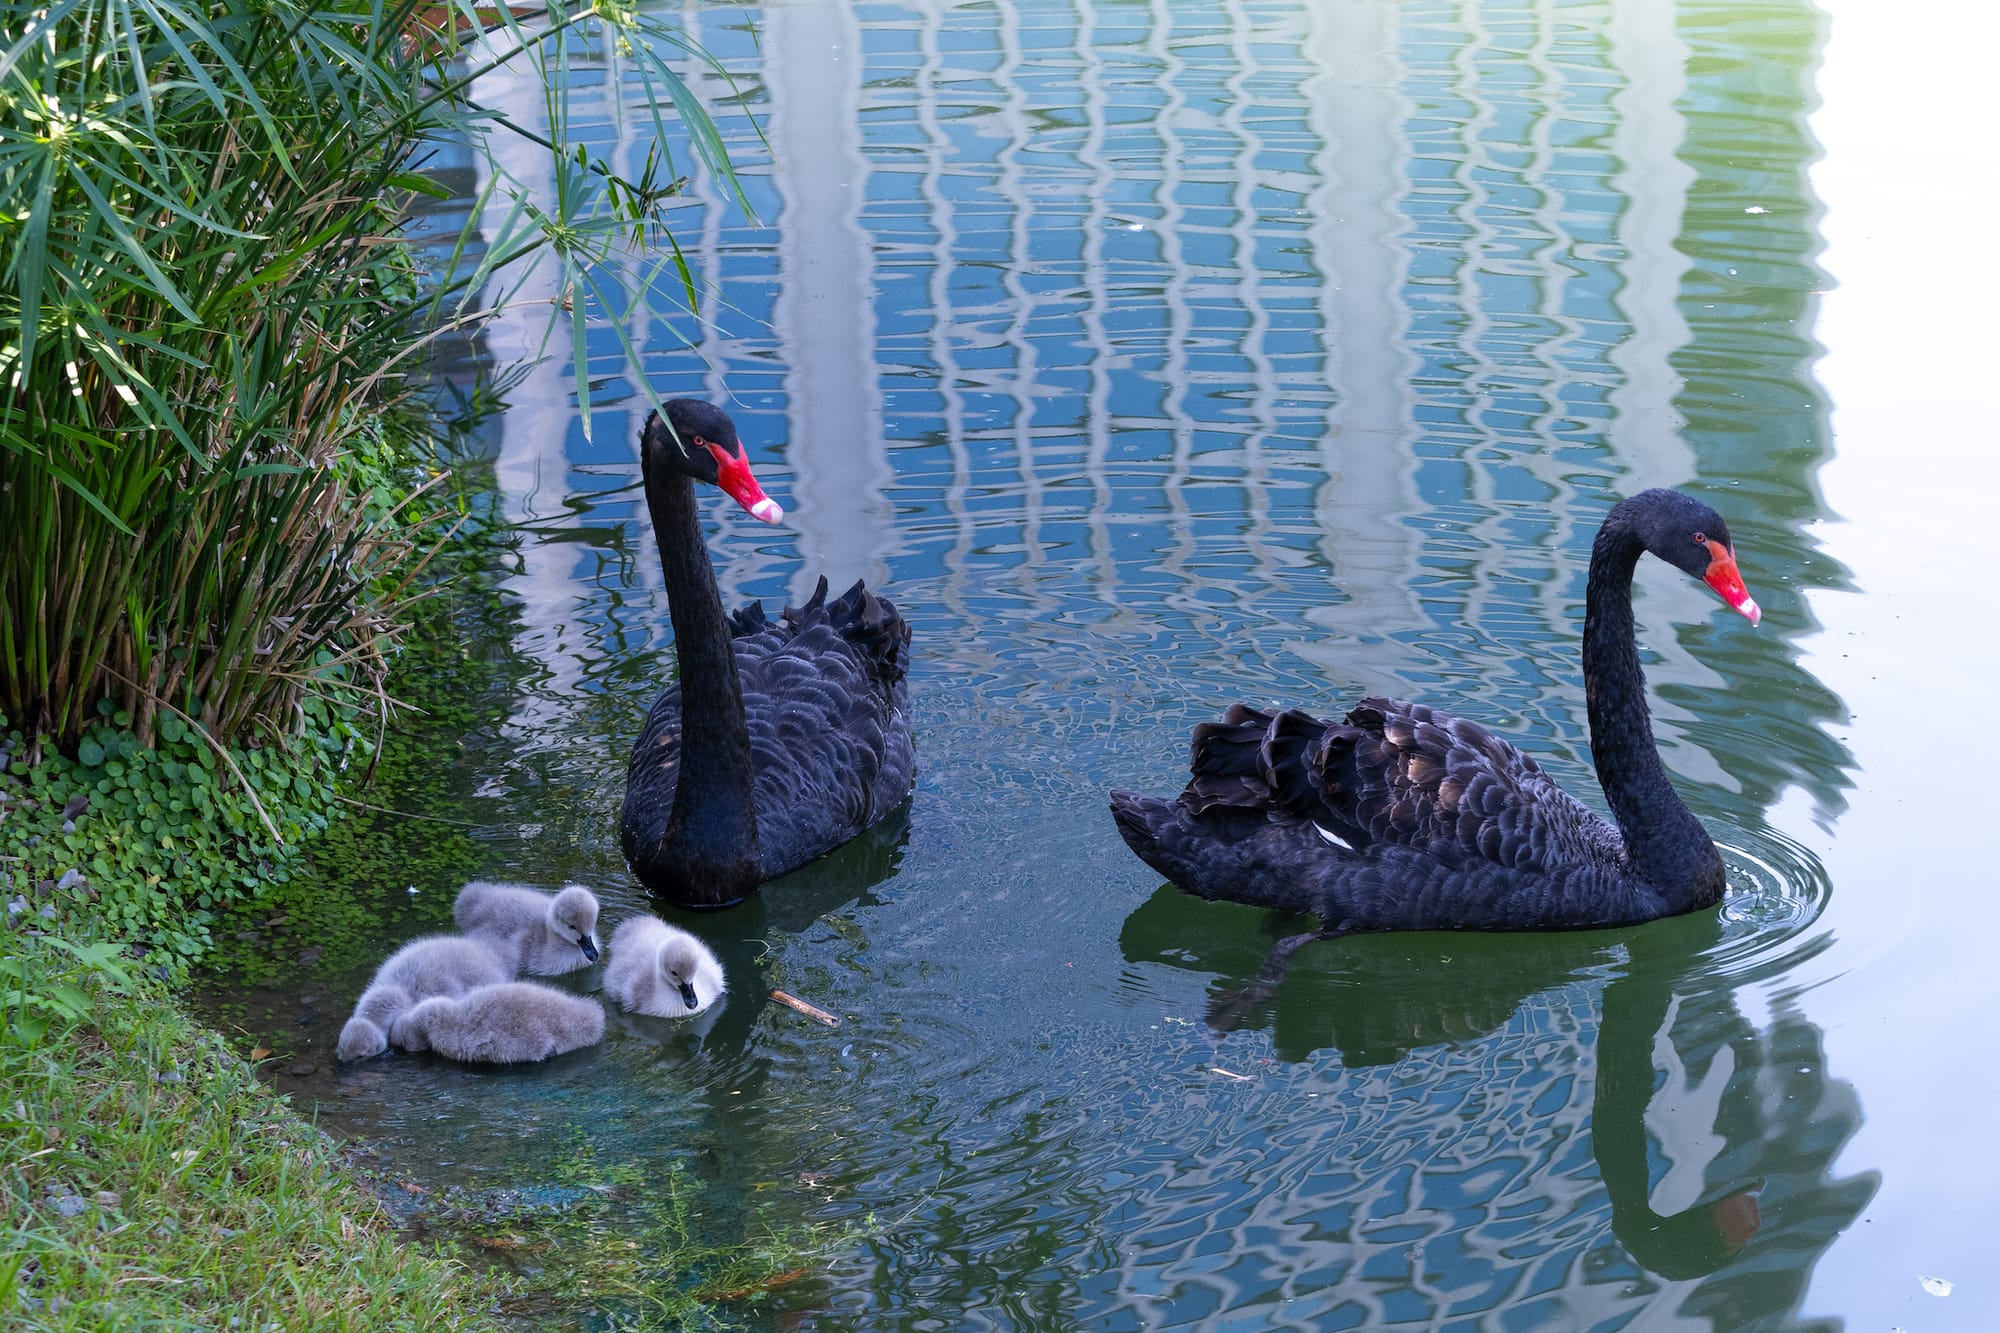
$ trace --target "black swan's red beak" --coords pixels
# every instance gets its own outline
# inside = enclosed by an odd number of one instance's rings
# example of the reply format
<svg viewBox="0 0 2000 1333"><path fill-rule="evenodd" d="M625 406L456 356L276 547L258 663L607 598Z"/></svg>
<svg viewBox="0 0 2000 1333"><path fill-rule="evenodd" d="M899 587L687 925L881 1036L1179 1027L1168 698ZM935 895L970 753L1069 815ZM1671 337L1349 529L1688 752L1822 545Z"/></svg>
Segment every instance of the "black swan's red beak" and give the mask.
<svg viewBox="0 0 2000 1333"><path fill-rule="evenodd" d="M698 439L697 443L707 448L717 463L719 487L754 517L766 523L777 523L783 516L783 508L767 496L752 472L745 458L711 441Z"/></svg>
<svg viewBox="0 0 2000 1333"><path fill-rule="evenodd" d="M1712 558L1705 574L1705 581L1723 600L1746 617L1754 626L1761 620L1761 610L1749 594L1740 574L1733 552L1719 542L1711 540L1707 543Z"/></svg>

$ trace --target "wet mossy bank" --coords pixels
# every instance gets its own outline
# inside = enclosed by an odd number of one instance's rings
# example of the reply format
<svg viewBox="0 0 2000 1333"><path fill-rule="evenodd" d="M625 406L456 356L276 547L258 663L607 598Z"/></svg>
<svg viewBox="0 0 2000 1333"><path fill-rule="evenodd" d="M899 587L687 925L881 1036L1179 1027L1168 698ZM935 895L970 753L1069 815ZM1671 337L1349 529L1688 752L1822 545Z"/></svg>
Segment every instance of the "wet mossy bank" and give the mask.
<svg viewBox="0 0 2000 1333"><path fill-rule="evenodd" d="M224 759L130 746L108 716L91 764L51 753L0 772L0 861L12 907L0 946L0 1075L9 1091L0 1114L8 1167L1 1187L18 1260L0 1258L0 1325L38 1329L125 1327L279 1329L675 1328L724 1326L775 1287L811 1280L822 1257L856 1239L857 1228L770 1225L756 1211L719 1218L710 1182L679 1163L601 1163L584 1137L553 1130L533 1178L496 1190L415 1177L365 1140L338 1141L317 1129L309 1086L343 1078L325 1050L344 1016L341 985L394 940L448 926L451 890L471 876L506 873L495 847L466 816L523 674L533 667L513 656L514 610L498 589L510 555L505 532L454 543L406 638L394 693L404 703L377 751L360 727L344 740L310 736L256 759L233 756L284 838L275 842Z"/></svg>
<svg viewBox="0 0 2000 1333"><path fill-rule="evenodd" d="M0 1262L0 1324L28 1329L169 1328L476 1329L502 1327L512 1285L451 1254L442 1239L413 1244L383 1204L360 1151L336 1144L259 1077L285 1054L215 1030L192 1013L190 982L210 962L247 954L258 923L289 913L333 931L351 908L324 885L322 865L360 844L354 823L419 779L397 737L407 723L462 725L473 704L504 674L454 648L500 607L491 571L497 545L468 533L453 545L402 653L397 694L411 704L377 754L366 718L317 707L298 736L259 748L220 752L170 721L152 748L138 745L109 707L72 756L11 733L0 744L0 874L7 898L0 933L0 1154L9 1239ZM442 866L464 856L464 844L432 836L428 853Z"/></svg>

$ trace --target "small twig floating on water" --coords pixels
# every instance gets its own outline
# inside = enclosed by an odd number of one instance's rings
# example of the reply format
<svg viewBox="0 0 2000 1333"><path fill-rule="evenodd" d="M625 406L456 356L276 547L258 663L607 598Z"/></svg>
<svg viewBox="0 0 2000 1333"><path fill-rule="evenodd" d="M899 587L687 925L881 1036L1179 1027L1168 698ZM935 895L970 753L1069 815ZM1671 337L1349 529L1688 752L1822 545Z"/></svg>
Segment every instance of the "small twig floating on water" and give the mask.
<svg viewBox="0 0 2000 1333"><path fill-rule="evenodd" d="M797 1011L832 1027L840 1027L840 1018L818 1007L780 990L774 989L770 992L771 998Z"/></svg>

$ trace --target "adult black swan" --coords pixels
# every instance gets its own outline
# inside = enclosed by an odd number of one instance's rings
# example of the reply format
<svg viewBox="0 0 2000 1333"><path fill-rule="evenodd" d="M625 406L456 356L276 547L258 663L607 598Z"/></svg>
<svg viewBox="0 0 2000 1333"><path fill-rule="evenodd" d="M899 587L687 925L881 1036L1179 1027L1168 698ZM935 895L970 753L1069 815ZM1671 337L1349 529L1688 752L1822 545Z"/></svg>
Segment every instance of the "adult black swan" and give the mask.
<svg viewBox="0 0 2000 1333"><path fill-rule="evenodd" d="M750 469L733 422L723 410L701 400L674 399L646 420L640 440L646 498L660 550L680 675L653 705L631 754L620 830L625 860L648 890L680 906L723 907L738 902L772 879L844 842L897 807L913 786L915 762L905 678L911 631L890 601L857 584L829 604L824 577L810 601L771 624L758 602L726 617L698 519L693 482L715 484L761 521L777 522L783 511L763 493Z"/></svg>
<svg viewBox="0 0 2000 1333"><path fill-rule="evenodd" d="M1642 550L1704 580L1754 624L1761 613L1741 582L1726 524L1709 506L1679 491L1654 488L1613 506L1596 535L1589 568L1582 659L1594 762L1615 826L1561 790L1536 762L1480 725L1423 704L1369 697L1337 724L1294 710L1273 715L1240 705L1194 731L1190 783L1172 802L1116 790L1110 800L1122 836L1141 858L1183 889L1201 896L1317 915L1320 930L1279 941L1257 989L1273 986L1291 952L1308 940L1364 931L1415 929L1565 929L1631 924L1718 903L1725 874L1715 846L1669 782L1653 737L1632 619L1631 579Z"/></svg>

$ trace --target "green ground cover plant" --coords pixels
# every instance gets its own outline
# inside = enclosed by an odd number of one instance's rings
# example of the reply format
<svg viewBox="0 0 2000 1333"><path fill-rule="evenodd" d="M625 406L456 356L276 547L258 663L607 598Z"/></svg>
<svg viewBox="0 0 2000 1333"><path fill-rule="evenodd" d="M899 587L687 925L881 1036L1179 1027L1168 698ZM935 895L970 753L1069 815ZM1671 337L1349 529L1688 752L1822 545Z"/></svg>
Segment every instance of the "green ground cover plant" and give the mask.
<svg viewBox="0 0 2000 1333"><path fill-rule="evenodd" d="M151 747L139 744L124 713L109 709L99 724L85 730L76 759L51 751L38 755L18 729L0 734L0 880L9 914L119 940L159 976L180 979L212 943L212 924L225 904L261 895L293 874L304 839L333 815L336 781L356 732L350 721L323 718L316 729L265 747L225 750L212 747L169 716Z"/></svg>

